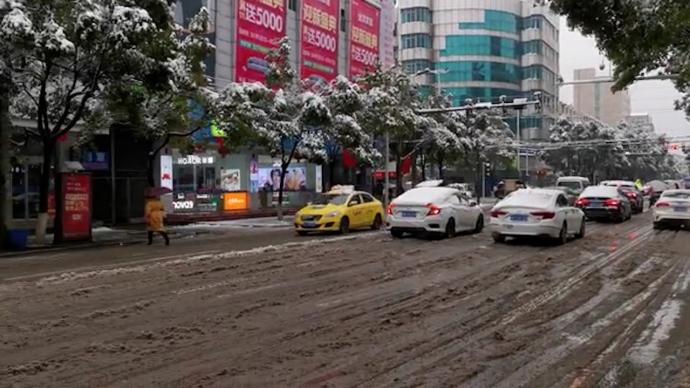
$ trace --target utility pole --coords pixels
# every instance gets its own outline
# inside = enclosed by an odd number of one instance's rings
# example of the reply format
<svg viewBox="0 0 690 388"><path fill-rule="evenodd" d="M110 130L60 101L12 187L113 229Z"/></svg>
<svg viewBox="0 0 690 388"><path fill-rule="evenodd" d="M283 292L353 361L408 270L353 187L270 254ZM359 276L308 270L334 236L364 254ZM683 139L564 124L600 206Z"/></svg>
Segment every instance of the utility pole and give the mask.
<svg viewBox="0 0 690 388"><path fill-rule="evenodd" d="M384 201L384 208L388 209L389 204L390 200L389 195L389 171L390 149L390 136L388 131L386 131L385 136L385 148L384 155L385 162L384 175L385 173L384 182L384 191L383 195Z"/></svg>
<svg viewBox="0 0 690 388"><path fill-rule="evenodd" d="M521 150L520 146L521 140L521 127L520 123L521 119L520 115L521 109L516 109L516 133L518 146L517 149L517 160L516 167L519 174L520 174L521 168Z"/></svg>

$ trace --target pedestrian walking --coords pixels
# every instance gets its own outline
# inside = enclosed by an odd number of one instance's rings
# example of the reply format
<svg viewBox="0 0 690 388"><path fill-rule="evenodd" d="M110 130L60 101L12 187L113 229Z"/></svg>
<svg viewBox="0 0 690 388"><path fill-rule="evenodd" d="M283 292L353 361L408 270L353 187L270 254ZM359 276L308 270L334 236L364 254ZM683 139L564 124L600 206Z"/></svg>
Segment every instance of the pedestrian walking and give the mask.
<svg viewBox="0 0 690 388"><path fill-rule="evenodd" d="M166 245L169 245L169 238L164 226L163 220L165 213L165 209L159 197L154 195L148 194L147 197L147 202L145 208L145 219L147 223L148 231L148 245L151 245L153 241L153 237L154 233L159 233L164 239Z"/></svg>

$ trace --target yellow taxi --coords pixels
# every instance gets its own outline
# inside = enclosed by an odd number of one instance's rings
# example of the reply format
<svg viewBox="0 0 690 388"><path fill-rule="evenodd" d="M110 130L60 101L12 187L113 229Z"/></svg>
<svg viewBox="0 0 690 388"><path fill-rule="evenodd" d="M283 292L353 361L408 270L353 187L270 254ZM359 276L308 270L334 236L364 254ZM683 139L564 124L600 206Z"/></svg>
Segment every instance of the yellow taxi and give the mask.
<svg viewBox="0 0 690 388"><path fill-rule="evenodd" d="M382 203L374 198L371 194L360 191L355 191L353 186L334 186L331 191L322 195L315 201L310 203L296 214L294 224L298 235L305 235L311 232L334 232L347 233L352 229L370 228L375 230L380 229L383 223L384 212Z"/></svg>

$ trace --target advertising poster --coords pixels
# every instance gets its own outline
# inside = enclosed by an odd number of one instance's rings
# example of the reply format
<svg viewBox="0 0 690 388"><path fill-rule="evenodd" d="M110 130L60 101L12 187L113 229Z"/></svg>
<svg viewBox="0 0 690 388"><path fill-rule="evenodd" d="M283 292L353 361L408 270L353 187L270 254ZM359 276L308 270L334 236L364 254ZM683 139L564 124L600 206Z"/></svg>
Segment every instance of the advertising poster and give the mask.
<svg viewBox="0 0 690 388"><path fill-rule="evenodd" d="M259 172L258 161L256 155L252 155L250 162L250 192L255 193L259 191Z"/></svg>
<svg viewBox="0 0 690 388"><path fill-rule="evenodd" d="M380 16L380 9L364 0L351 0L350 7L350 15L351 25L350 29L349 66L349 71L348 75L350 79L356 79L374 68L378 60L379 50Z"/></svg>
<svg viewBox="0 0 690 388"><path fill-rule="evenodd" d="M91 236L91 202L92 198L91 185L91 177L87 174L62 174L63 217L62 221L63 237L68 240L88 240Z"/></svg>
<svg viewBox="0 0 690 388"><path fill-rule="evenodd" d="M380 50L379 59L382 64L384 69L389 69L395 65L395 52L394 50L396 38L394 34L395 28L396 17L395 0L381 0L381 17Z"/></svg>
<svg viewBox="0 0 690 388"><path fill-rule="evenodd" d="M322 168L321 164L316 166L315 175L315 190L318 194L319 193L323 192L323 175Z"/></svg>
<svg viewBox="0 0 690 388"><path fill-rule="evenodd" d="M303 0L301 10L301 39L300 52L300 79L305 80L316 86L326 86L337 74L338 42L338 28L339 0Z"/></svg>
<svg viewBox="0 0 690 388"><path fill-rule="evenodd" d="M285 0L237 0L237 7L236 32L237 42L235 60L235 81L240 82L265 82L265 75L268 69L268 64L265 58L268 52L278 47L280 39L286 35L286 26L285 17L286 13Z"/></svg>
<svg viewBox="0 0 690 388"><path fill-rule="evenodd" d="M306 174L306 167L290 167L287 172L284 183L284 191L302 191L307 189ZM272 168L259 168L259 182L261 186L268 191L279 191L280 183L280 168L276 167Z"/></svg>
<svg viewBox="0 0 690 388"><path fill-rule="evenodd" d="M160 187L166 188L172 191L173 189L173 159L171 155L160 155Z"/></svg>
<svg viewBox="0 0 690 388"><path fill-rule="evenodd" d="M239 169L221 169L221 189L224 191L241 191L241 174Z"/></svg>

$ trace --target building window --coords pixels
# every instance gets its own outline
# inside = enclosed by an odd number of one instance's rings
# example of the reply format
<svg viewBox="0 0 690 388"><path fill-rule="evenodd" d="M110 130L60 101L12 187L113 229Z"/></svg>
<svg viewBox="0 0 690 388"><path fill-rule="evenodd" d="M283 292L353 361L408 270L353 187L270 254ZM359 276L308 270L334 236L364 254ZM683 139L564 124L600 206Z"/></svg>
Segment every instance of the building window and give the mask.
<svg viewBox="0 0 690 388"><path fill-rule="evenodd" d="M426 69L430 69L432 66L430 60L418 59L413 60L407 60L402 62L403 69L406 73L413 74L422 71Z"/></svg>
<svg viewBox="0 0 690 388"><path fill-rule="evenodd" d="M514 39L505 38L483 35L456 35L452 36L446 36L446 47L440 53L441 56L472 55L496 56L515 59L519 58L520 48L518 41Z"/></svg>
<svg viewBox="0 0 690 388"><path fill-rule="evenodd" d="M439 76L442 82L486 81L489 82L499 82L510 83L520 85L520 67L512 64L482 61L457 61L453 62L442 62L441 66L449 71Z"/></svg>
<svg viewBox="0 0 690 388"><path fill-rule="evenodd" d="M432 23L432 14L430 8L420 7L414 7L410 8L402 9L400 15L401 23L418 22L423 22Z"/></svg>
<svg viewBox="0 0 690 388"><path fill-rule="evenodd" d="M288 8L293 11L297 11L298 4L298 0L289 0L288 3Z"/></svg>
<svg viewBox="0 0 690 388"><path fill-rule="evenodd" d="M432 46L431 42L432 42L430 34L417 34L407 34L401 36L402 47L403 49L418 48L431 48Z"/></svg>
<svg viewBox="0 0 690 388"><path fill-rule="evenodd" d="M505 32L517 34L520 18L517 16L511 13L501 11L489 10L484 11L484 22L465 22L459 23L459 29L475 29L495 31Z"/></svg>

